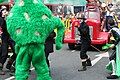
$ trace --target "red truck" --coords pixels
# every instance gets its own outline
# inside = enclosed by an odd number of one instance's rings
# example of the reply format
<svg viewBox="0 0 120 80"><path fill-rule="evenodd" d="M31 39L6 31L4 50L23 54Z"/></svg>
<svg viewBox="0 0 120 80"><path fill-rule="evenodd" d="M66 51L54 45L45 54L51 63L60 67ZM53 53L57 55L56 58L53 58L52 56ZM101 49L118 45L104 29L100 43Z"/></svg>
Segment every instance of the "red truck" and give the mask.
<svg viewBox="0 0 120 80"><path fill-rule="evenodd" d="M86 18L86 22L88 25L90 29L90 33L91 41L92 45L98 45L102 46L104 44L108 43L110 38L108 37L110 37L108 32L105 32L101 31L101 17L99 7L97 5L93 5L89 4L91 5L87 5L87 7L85 11L84 12ZM69 48L70 49L74 49L77 44L80 44L80 38L79 33L77 29L78 26L79 28L80 24L80 20L76 20L72 22L71 27L69 31L65 33L64 42L65 43L67 43Z"/></svg>

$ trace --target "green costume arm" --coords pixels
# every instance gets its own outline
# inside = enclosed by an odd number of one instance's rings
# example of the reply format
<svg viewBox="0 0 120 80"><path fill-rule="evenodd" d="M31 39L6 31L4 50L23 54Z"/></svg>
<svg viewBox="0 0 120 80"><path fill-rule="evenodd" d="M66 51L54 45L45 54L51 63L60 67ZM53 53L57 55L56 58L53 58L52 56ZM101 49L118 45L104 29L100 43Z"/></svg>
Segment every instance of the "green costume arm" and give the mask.
<svg viewBox="0 0 120 80"><path fill-rule="evenodd" d="M15 53L18 54L20 49L20 45L16 44L15 45Z"/></svg>
<svg viewBox="0 0 120 80"><path fill-rule="evenodd" d="M64 25L60 19L55 17L55 22L57 25L56 24L57 30L57 36L55 40L56 46L56 50L58 50L62 48L62 44L64 32L65 28Z"/></svg>

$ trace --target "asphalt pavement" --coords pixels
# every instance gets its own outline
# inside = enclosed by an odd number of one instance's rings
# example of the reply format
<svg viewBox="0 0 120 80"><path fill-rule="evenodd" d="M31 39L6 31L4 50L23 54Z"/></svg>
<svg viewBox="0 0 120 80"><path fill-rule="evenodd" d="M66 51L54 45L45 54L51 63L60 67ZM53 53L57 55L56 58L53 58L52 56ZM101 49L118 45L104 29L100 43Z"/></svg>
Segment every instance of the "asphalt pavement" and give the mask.
<svg viewBox="0 0 120 80"><path fill-rule="evenodd" d="M106 70L105 67L105 66L109 61L108 56L105 56L108 55L104 52L101 52L90 50L86 53L91 57L92 63L93 63L95 64L91 67L87 67L87 71L84 71L78 72L78 69L82 68L81 65L81 61L79 57L79 55L80 51L78 50L69 50L67 45L65 44L64 44L62 49L60 50L55 50L55 52L50 54L49 58L50 62L50 70L52 77L53 80L109 80L105 77L109 75ZM7 73L4 75L0 75L1 80L15 80L14 77L15 76L10 76L10 72L5 67L4 70ZM34 80L36 79L36 75L33 67L31 67L31 71L32 70L29 77L29 80ZM110 54L113 51L109 51ZM100 54L104 54L104 55L100 55ZM116 79L116 80L120 80L120 79Z"/></svg>

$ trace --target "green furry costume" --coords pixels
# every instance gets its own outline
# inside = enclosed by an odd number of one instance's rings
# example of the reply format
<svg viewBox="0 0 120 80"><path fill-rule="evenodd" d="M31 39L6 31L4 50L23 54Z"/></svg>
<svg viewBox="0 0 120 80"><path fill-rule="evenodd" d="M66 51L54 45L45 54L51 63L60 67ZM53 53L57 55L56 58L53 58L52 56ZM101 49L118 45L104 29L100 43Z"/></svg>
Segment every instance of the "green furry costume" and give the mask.
<svg viewBox="0 0 120 80"><path fill-rule="evenodd" d="M2 1L4 0L0 0L0 3L4 2Z"/></svg>
<svg viewBox="0 0 120 80"><path fill-rule="evenodd" d="M42 2L42 0L16 0L15 4L11 10L10 13L7 18L7 28L9 33L16 43L16 47L15 45L17 55L16 64L16 70L15 74L16 80L24 80L28 79L29 71L31 65L31 61L32 63L35 68L37 75L37 80L51 80L51 78L49 74L49 70L47 65L44 53L44 44L46 39L51 32L56 28L57 28L57 32L56 43L56 48L57 50L61 49L62 45L62 41L64 32L64 26L60 19L56 17L53 16L51 12Z"/></svg>

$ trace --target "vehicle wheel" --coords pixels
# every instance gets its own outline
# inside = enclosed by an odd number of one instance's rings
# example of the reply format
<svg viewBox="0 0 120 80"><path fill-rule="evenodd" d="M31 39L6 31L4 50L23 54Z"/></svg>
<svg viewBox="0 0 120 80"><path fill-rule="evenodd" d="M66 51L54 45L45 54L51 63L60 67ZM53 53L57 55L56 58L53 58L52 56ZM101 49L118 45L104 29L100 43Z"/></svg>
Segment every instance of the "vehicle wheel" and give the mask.
<svg viewBox="0 0 120 80"><path fill-rule="evenodd" d="M69 49L74 50L75 48L75 44L73 44L69 43L68 45Z"/></svg>

